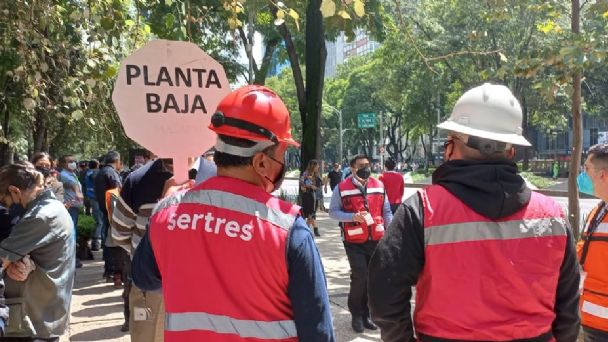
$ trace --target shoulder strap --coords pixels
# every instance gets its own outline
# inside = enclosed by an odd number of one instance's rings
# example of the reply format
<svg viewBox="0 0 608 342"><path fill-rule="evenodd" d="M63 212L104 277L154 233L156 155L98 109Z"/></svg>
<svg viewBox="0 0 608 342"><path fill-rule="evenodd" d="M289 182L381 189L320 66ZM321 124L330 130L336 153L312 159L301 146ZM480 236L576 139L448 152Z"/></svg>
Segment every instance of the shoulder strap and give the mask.
<svg viewBox="0 0 608 342"><path fill-rule="evenodd" d="M594 216L591 220L586 233L583 237L584 242L581 255L580 262L581 268L584 264L588 253L589 245L591 241L593 234L599 225L604 219L608 213L608 209L606 205L606 202L602 201L599 207Z"/></svg>

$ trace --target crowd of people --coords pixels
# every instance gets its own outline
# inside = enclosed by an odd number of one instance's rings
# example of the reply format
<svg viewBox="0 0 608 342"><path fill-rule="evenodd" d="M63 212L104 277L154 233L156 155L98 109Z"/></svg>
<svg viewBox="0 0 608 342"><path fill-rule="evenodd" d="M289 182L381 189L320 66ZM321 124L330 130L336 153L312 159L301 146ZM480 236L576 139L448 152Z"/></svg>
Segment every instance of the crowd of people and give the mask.
<svg viewBox="0 0 608 342"><path fill-rule="evenodd" d="M337 162L324 178L318 161L310 161L300 179L301 207L272 195L284 182L286 149L299 146L291 134L289 113L281 98L264 86L245 86L230 93L220 102L208 128L218 134L214 148L193 161L188 181L176 182L172 160L146 155L137 166L124 173L120 153L110 150L101 161L78 162L73 155L60 156L56 164L47 153L34 154L30 162L19 162L0 168L0 257L2 261L5 305L0 305L1 341L58 341L68 323L74 275L81 263L76 257L76 231L79 215L93 215L97 224L90 248L96 250L103 248L104 278L123 288L124 331L130 331L131 341L239 341L244 340L335 341L327 284L315 238L321 235L316 220L316 211L325 211L338 223L351 274L348 304L353 332L380 329L383 341L577 341L581 323L586 341L608 341L608 275L603 264L608 251L604 245L608 231L608 144L591 147L578 183L579 190L603 199L588 219L577 251L574 237L560 206L553 200L529 189L513 161L515 145L530 145L521 132L522 111L518 101L507 87L487 84L466 91L456 103L449 119L438 126L449 134L444 147L444 162L433 174L433 184L403 201L404 183L399 164L387 159L382 174L375 178L373 161L363 154L352 157L347 178ZM329 208L324 208L323 193L332 190ZM410 304L415 286L414 316Z"/></svg>

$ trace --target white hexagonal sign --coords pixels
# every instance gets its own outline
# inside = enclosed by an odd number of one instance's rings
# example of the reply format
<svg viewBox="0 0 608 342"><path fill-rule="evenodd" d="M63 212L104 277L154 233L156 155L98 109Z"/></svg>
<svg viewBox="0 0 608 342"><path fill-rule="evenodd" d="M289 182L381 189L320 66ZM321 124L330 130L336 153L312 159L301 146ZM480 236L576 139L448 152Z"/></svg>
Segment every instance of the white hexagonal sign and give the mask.
<svg viewBox="0 0 608 342"><path fill-rule="evenodd" d="M112 97L115 106L127 136L159 156L174 159L174 175L179 180L186 180L188 168L187 158L200 155L215 144L216 134L207 127L221 99L231 91L223 66L192 43L162 40L153 40L122 61Z"/></svg>

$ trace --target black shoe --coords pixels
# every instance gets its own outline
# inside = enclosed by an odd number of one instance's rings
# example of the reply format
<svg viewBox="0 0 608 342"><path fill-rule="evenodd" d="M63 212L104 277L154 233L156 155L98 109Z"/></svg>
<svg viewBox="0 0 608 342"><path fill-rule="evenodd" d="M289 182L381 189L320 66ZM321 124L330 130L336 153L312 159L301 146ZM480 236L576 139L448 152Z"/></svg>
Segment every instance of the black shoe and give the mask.
<svg viewBox="0 0 608 342"><path fill-rule="evenodd" d="M99 243L98 242L94 242L92 243L91 244L91 251L99 251L100 249Z"/></svg>
<svg viewBox="0 0 608 342"><path fill-rule="evenodd" d="M366 317L362 319L364 328L370 330L377 330L377 326L374 324L369 316Z"/></svg>
<svg viewBox="0 0 608 342"><path fill-rule="evenodd" d="M364 331L364 322L361 316L357 315L356 315L352 317L352 326L353 330L357 333L363 333Z"/></svg>
<svg viewBox="0 0 608 342"><path fill-rule="evenodd" d="M125 321L121 327L120 330L123 332L128 332L129 330L129 322L127 321Z"/></svg>
<svg viewBox="0 0 608 342"><path fill-rule="evenodd" d="M83 265L79 259L76 259L75 263L75 267L78 268L82 268L83 266Z"/></svg>
<svg viewBox="0 0 608 342"><path fill-rule="evenodd" d="M319 229L318 228L314 228L314 234L316 237L320 237L321 236L319 232Z"/></svg>

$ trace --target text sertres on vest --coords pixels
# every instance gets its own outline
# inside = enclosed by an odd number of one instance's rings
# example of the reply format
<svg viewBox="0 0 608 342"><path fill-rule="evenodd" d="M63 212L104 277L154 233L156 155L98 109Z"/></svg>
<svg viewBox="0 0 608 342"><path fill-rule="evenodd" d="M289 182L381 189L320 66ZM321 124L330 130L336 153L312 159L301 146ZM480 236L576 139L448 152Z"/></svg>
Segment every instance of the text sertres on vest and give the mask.
<svg viewBox="0 0 608 342"><path fill-rule="evenodd" d="M224 177L213 177L195 188L159 203L151 220L150 235L152 245L163 281L163 291L167 315L165 333L165 340L169 342L176 341L298 341L290 300L287 295L288 279L286 256L286 241L288 233L298 215L299 207L279 200L264 192L258 187L236 179Z"/></svg>

